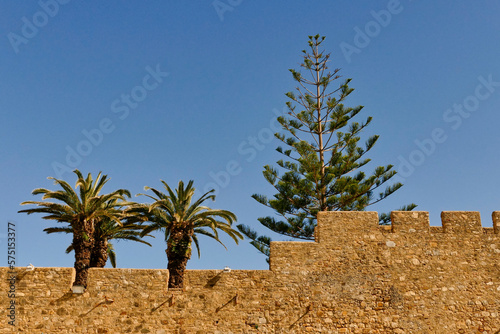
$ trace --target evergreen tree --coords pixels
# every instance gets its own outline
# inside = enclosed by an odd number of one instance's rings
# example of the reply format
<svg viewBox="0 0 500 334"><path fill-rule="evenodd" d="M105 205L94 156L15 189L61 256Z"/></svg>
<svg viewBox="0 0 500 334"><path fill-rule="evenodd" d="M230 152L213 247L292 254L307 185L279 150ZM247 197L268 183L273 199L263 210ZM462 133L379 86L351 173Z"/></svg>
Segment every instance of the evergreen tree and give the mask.
<svg viewBox="0 0 500 334"><path fill-rule="evenodd" d="M297 93L290 92L285 95L289 98L287 116L278 117L278 121L287 134L278 133L274 135L285 145L276 149L285 157L276 164L285 171L280 174L277 169L268 165L264 167L263 176L278 191L271 200L263 195L255 194L251 196L260 203L273 209L280 216L279 220L270 216L257 219L261 224L275 232L290 237L302 239L313 239L317 213L321 211L340 211L363 210L368 206L379 202L392 194L401 187L401 182L386 186L387 182L396 174L391 165L377 167L369 176L365 174L365 166L371 161L364 156L372 149L380 136L375 135L368 138L362 148L359 144L360 134L371 122L371 116L361 123L353 121L363 106L349 107L344 106L344 102L354 89L349 87L350 79L341 82L338 88L331 89L331 83L340 79L339 68L330 73L327 64L331 56L319 48L325 37L309 36L309 51L303 50L303 62L301 66L308 75L304 76L298 71L291 69L292 77L298 82ZM263 253L269 256L270 237L260 236L247 225L238 225L238 229L253 241L250 243ZM411 203L399 210L411 210L417 206ZM382 214L380 218L383 223L388 221L388 214ZM381 192L376 196L375 191Z"/></svg>

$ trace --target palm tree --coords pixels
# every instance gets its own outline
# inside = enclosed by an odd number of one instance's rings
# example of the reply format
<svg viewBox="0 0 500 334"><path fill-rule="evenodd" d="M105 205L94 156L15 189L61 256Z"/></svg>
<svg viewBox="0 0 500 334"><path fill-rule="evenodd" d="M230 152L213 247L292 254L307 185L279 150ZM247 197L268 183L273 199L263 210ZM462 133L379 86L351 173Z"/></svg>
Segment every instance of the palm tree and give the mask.
<svg viewBox="0 0 500 334"><path fill-rule="evenodd" d="M163 232L167 246L166 253L168 261L169 279L169 288L182 288L186 265L191 256L192 250L191 245L193 241L200 257L199 245L197 235L204 235L214 239L225 247L219 238L218 230L225 232L238 244L238 239L243 239L242 235L231 227L233 222L236 221L236 216L231 211L212 209L206 206L202 206L202 203L209 199L215 200L215 195L210 195L214 190L209 191L192 203L195 190L192 179L186 186L180 181L174 193L165 181L161 181L167 191L167 194L150 187L145 187L145 190L151 190L155 195L140 194L155 200L152 204L137 204L127 209L127 213L142 217L142 221L148 221L149 223L140 234L144 235L153 231L159 230Z"/></svg>
<svg viewBox="0 0 500 334"><path fill-rule="evenodd" d="M129 190L120 189L107 194L99 194L103 186L108 180L107 175L102 176L100 172L94 182L90 173L85 179L77 168L74 172L78 178L74 189L65 181L49 177L55 184L60 186L62 190L55 191L39 188L33 190L32 195L43 194L42 200L53 199L62 203L56 203L40 201L26 201L20 205L34 205L38 207L18 211L29 214L36 213L46 214L43 219L66 223L72 228L73 238L72 244L75 251L75 265L76 275L74 285L87 286L88 269L90 265L91 255L95 240L95 230L101 222L108 220L120 225L122 224L121 220L124 216L122 208L125 204L125 196L130 197ZM79 187L79 195L75 192Z"/></svg>
<svg viewBox="0 0 500 334"><path fill-rule="evenodd" d="M113 268L116 268L116 254L110 240L129 240L139 242L151 246L151 244L141 239L141 231L145 228L143 226L132 223L124 223L120 225L113 221L106 219L97 225L97 227L94 232L94 246L91 252L90 267L95 267L102 268L107 264L108 257ZM70 225L65 227L52 227L44 229L44 232L49 234L54 233L73 233L73 229ZM66 254L74 250L73 244L70 244L66 250ZM148 234L147 236L152 236Z"/></svg>

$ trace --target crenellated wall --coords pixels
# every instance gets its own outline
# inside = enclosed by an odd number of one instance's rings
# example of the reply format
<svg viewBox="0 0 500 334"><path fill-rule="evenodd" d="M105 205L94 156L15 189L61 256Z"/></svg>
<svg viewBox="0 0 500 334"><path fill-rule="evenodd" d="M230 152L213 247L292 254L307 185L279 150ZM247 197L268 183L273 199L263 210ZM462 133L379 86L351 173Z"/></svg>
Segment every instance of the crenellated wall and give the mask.
<svg viewBox="0 0 500 334"><path fill-rule="evenodd" d="M36 268L32 271L17 267L16 296L16 328L7 324L9 299L6 293L1 294L1 333L264 333L500 333L500 212L493 212L493 228L482 228L479 212L442 212L442 227L429 226L428 212L393 212L391 226L379 226L377 212L321 212L318 216L318 225L315 232L316 242L275 242L271 244L270 270L234 270L228 273L217 270L188 270L183 290L167 290L168 271L148 269L91 269L86 293L77 296L70 291L75 270L71 268ZM1 268L1 291L9 291L8 268Z"/></svg>

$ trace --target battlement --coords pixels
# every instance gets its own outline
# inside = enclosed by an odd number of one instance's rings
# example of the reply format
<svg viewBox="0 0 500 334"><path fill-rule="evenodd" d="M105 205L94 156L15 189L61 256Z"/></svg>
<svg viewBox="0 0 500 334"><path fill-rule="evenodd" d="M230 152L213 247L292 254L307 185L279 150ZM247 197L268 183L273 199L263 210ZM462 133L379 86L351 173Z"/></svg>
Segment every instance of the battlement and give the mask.
<svg viewBox="0 0 500 334"><path fill-rule="evenodd" d="M90 269L87 290L82 294L73 294L70 289L74 274L74 268L16 268L14 275L8 268L0 268L0 291L12 291L12 274L15 278L16 328L7 325L10 300L7 293L0 295L0 317L4 322L0 327L0 333L186 333L473 333L494 334L500 332L500 237L499 232L500 212L493 212L493 228L482 228L479 212L443 212L441 227L430 226L428 212L392 212L392 225L379 226L377 212L319 212L315 242L271 242L270 270L187 270L184 290L168 290L168 270L148 269Z"/></svg>
<svg viewBox="0 0 500 334"><path fill-rule="evenodd" d="M353 234L366 233L366 231L374 231L377 229L382 232L399 233L431 234L436 233L440 233L461 234L465 233L474 234L500 234L500 211L496 211L492 213L493 227L482 227L480 213L471 211L443 211L441 214L441 227L430 225L428 212L420 211L393 211L391 214L391 225L379 225L378 214L375 212L345 212L320 212L318 215L318 225L316 233L316 241L321 243L321 237L329 239L348 234Z"/></svg>

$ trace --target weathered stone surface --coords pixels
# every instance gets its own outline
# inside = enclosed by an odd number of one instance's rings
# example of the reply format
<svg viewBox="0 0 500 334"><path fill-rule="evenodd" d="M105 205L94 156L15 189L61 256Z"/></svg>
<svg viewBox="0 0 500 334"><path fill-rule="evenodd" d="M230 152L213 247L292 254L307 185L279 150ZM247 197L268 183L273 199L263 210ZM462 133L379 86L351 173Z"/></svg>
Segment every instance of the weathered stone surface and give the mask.
<svg viewBox="0 0 500 334"><path fill-rule="evenodd" d="M74 268L36 268L32 271L16 267L17 280L15 287L16 301L15 327L8 325L10 300L7 293L0 294L1 333L287 333L497 333L500 329L500 245L499 230L500 212L493 213L494 228L482 228L478 212L446 212L442 214L443 227L430 227L427 212L392 212L393 225L388 227L377 227L377 214L373 212L323 212L319 214L316 242L273 242L271 246L270 270L233 270L227 273L220 270L187 270L184 289L167 290L168 271L153 269L90 269L89 286L83 295L74 295L70 289L74 276ZM9 291L9 268L0 268L0 291Z"/></svg>

